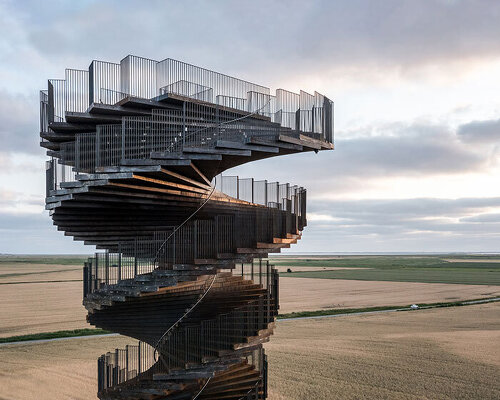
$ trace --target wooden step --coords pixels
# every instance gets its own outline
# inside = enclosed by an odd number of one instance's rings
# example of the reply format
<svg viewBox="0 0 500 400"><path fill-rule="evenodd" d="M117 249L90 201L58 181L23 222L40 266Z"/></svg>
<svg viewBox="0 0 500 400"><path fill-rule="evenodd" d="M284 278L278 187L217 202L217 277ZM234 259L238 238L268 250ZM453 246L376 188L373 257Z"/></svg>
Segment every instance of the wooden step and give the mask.
<svg viewBox="0 0 500 400"><path fill-rule="evenodd" d="M258 242L257 245L257 249L270 249L289 248L291 244L287 243L280 243L282 244L274 243L266 243Z"/></svg>

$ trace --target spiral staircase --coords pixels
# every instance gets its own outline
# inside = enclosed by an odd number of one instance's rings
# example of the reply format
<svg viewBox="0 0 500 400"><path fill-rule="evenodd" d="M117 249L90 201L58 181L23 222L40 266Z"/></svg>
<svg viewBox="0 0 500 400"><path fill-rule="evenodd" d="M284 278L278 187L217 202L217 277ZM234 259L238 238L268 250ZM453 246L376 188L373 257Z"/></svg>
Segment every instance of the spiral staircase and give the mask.
<svg viewBox="0 0 500 400"><path fill-rule="evenodd" d="M98 395L100 399L265 399L267 395L267 362L263 347L273 333L274 323L279 307L279 275L267 258L269 253L277 253L298 241L306 224L306 190L298 186L219 175L228 168L265 158L302 152L333 149L333 103L322 94L294 93L278 89L275 96L265 87L170 59L158 61L128 55L118 64L93 61L88 70L66 70L64 80L48 80L48 89L40 93L40 141L49 156L46 174L47 189L46 206L57 229L77 240L96 247L99 251L83 265L83 304L88 311L88 323L136 339L139 343L104 354L98 359Z"/></svg>

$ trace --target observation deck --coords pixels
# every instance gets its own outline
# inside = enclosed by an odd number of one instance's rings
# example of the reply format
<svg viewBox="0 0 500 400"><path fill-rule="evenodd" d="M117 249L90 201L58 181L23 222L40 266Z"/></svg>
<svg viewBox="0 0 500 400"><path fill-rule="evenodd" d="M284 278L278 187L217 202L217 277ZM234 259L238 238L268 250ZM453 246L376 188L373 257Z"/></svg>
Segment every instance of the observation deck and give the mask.
<svg viewBox="0 0 500 400"><path fill-rule="evenodd" d="M40 92L40 145L47 150L46 187L46 207L59 231L100 250L84 264L84 306L88 309L88 323L140 340L138 344L103 355L98 360L98 396L102 399L261 399L267 398L267 364L262 344L270 339L279 307L279 274L266 259L269 253L278 252L299 240L306 225L306 190L296 185L219 175L229 168L264 158L301 152L333 150L333 102L321 93L293 93L279 88L272 95L269 88L171 59L157 61L129 55L117 63L92 61L88 70L66 69L64 79L49 79L47 89Z"/></svg>

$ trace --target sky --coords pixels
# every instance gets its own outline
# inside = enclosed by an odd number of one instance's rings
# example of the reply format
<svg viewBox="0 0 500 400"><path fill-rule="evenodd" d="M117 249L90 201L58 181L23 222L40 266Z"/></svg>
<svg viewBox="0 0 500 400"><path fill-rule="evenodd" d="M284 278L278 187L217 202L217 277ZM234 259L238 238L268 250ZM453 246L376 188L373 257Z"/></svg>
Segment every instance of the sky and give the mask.
<svg viewBox="0 0 500 400"><path fill-rule="evenodd" d="M302 185L308 189L308 223L301 241L290 250L298 252L500 252L500 22L500 2L496 0L414 0L238 1L0 1L0 222L0 253L86 253L94 251L57 231L44 208L44 150L39 147L39 90L46 88L48 78L64 78L64 68L86 69L93 59L117 62L129 53L154 59L174 58L276 89L319 91L335 101L335 150L279 157L238 167L225 173Z"/></svg>

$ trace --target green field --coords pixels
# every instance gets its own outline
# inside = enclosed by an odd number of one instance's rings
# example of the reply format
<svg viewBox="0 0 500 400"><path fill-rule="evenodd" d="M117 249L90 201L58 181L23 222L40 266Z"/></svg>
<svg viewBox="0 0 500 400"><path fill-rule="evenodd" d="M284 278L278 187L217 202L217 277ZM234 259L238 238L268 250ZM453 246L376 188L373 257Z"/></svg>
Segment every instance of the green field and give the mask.
<svg viewBox="0 0 500 400"><path fill-rule="evenodd" d="M290 267L292 273L282 272L280 276L325 279L341 279L375 281L388 281L467 284L500 285L500 255L468 255L392 256L304 256L298 258L287 257L287 258L274 257L270 260L274 265ZM82 255L0 255L0 264L40 264L75 265L80 267L88 256ZM333 267L354 268L343 270L299 271L294 272L294 267ZM28 272L5 273L3 277L22 275L42 274L44 272ZM58 270L62 272L67 270Z"/></svg>
<svg viewBox="0 0 500 400"><path fill-rule="evenodd" d="M0 264L11 264L15 263L26 264L46 264L69 265L83 265L83 262L88 259L89 255L0 255Z"/></svg>
<svg viewBox="0 0 500 400"><path fill-rule="evenodd" d="M277 257L272 259L273 264L290 267L291 273L280 273L284 277L295 277L325 279L340 279L378 281L387 281L468 284L500 285L500 261L496 262L490 261L500 260L500 256L483 256L465 255L456 256L444 255L442 256L356 256L314 257L299 259L281 259ZM337 270L309 271L293 272L294 267L342 267L355 269ZM452 260L469 260L464 263Z"/></svg>
<svg viewBox="0 0 500 400"><path fill-rule="evenodd" d="M45 332L36 334L32 334L15 336L0 338L0 344L18 342L38 340L45 340L76 337L109 334L113 332L108 331L101 329L87 328L85 329L67 330L63 331L49 332Z"/></svg>

